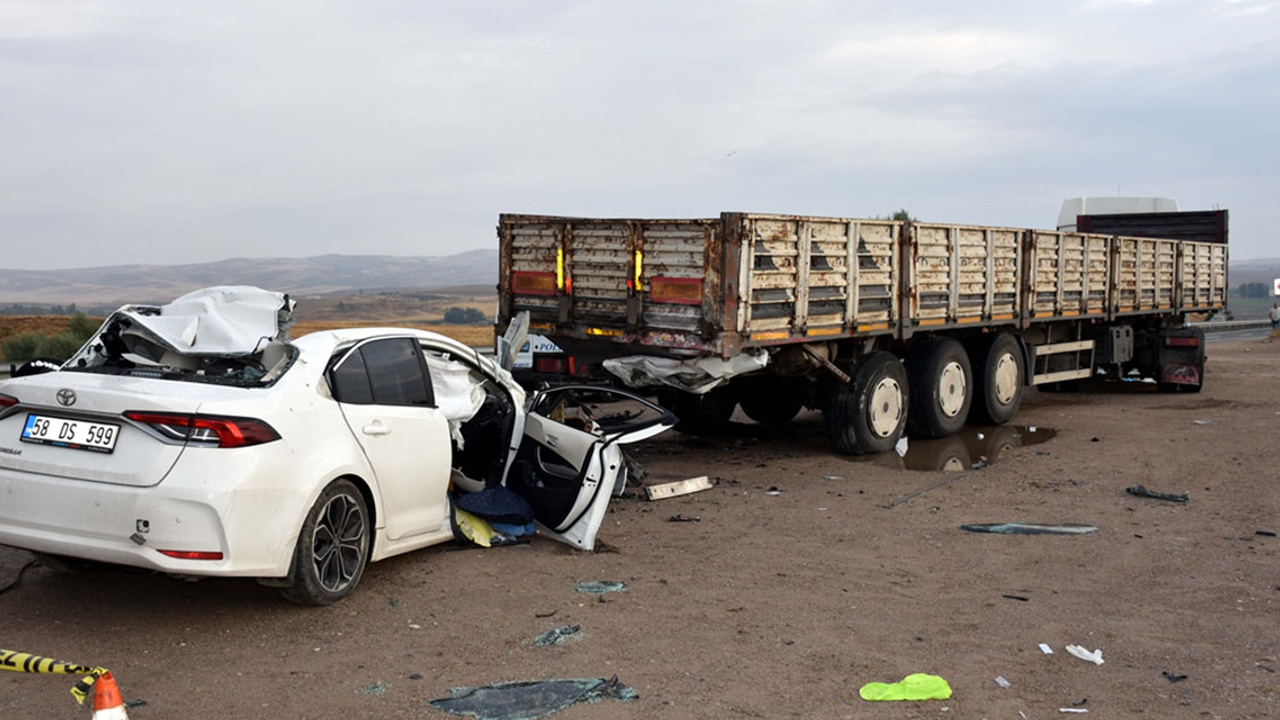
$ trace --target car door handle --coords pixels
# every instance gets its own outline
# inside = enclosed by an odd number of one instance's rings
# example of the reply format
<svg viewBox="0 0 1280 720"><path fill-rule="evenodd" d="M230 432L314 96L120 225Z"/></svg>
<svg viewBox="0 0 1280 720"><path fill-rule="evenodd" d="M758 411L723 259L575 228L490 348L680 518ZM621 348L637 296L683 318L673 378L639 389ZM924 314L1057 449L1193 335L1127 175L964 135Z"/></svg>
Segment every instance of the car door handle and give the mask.
<svg viewBox="0 0 1280 720"><path fill-rule="evenodd" d="M559 440L557 436L547 433L544 438L546 446L554 448L558 446Z"/></svg>
<svg viewBox="0 0 1280 720"><path fill-rule="evenodd" d="M380 424L376 424L372 425L367 425L362 428L362 432L367 435L374 436L380 436L389 434L391 432L391 428L385 426Z"/></svg>

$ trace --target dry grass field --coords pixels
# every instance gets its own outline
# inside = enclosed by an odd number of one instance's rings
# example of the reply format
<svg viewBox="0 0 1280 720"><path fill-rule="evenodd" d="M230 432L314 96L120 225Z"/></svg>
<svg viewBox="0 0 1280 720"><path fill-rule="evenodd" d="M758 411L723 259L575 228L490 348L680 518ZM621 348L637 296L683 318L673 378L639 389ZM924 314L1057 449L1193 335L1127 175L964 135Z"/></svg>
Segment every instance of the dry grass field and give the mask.
<svg viewBox="0 0 1280 720"><path fill-rule="evenodd" d="M309 333L330 329L371 326L406 327L430 330L456 339L469 345L479 347L493 347L493 329L491 325L449 325L439 324L440 314L433 318L353 317L353 312L344 319L302 320L291 329L291 337L297 338ZM8 362L3 353L3 341L9 337L28 332L51 335L67 331L70 316L0 316L0 362ZM98 323L104 318L93 318Z"/></svg>

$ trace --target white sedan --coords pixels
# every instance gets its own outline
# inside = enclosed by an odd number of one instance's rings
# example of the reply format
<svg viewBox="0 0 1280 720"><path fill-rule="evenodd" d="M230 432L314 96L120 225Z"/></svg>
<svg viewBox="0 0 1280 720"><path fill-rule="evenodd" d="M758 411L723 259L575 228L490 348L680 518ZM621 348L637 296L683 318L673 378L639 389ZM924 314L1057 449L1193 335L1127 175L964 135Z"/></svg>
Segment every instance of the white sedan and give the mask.
<svg viewBox="0 0 1280 720"><path fill-rule="evenodd" d="M395 328L339 329L287 340L291 304L285 296L251 288L212 288L159 307L127 306L111 315L91 341L58 371L0 382L0 544L27 549L63 565L89 561L141 567L181 576L248 576L280 587L287 598L307 604L329 604L352 592L367 563L455 538L454 504L463 494L503 486L528 501L540 532L589 551L610 498L625 482L625 464L619 445L653 436L675 424L674 417L652 403L619 391L570 386L527 395L498 364L459 342L431 332Z"/></svg>

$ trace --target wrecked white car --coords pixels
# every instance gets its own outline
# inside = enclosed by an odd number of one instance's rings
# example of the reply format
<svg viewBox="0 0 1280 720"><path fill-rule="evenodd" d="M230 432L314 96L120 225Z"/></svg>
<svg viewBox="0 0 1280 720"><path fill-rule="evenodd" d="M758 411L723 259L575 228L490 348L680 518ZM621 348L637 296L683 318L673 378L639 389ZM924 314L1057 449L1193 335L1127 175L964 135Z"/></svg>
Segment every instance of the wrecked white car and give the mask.
<svg viewBox="0 0 1280 720"><path fill-rule="evenodd" d="M111 315L93 338L61 370L0 382L0 543L30 550L63 567L95 562L141 567L182 576L248 576L280 587L288 599L309 604L328 604L354 589L367 562L453 539L460 515L454 506L469 493L501 491L523 499L540 532L590 551L610 497L625 485L625 463L619 445L650 437L676 424L673 415L640 397L612 390L568 386L527 396L500 365L459 342L430 332L396 328L340 329L288 340L291 304L286 296L252 288L211 288L159 307L128 306Z"/></svg>

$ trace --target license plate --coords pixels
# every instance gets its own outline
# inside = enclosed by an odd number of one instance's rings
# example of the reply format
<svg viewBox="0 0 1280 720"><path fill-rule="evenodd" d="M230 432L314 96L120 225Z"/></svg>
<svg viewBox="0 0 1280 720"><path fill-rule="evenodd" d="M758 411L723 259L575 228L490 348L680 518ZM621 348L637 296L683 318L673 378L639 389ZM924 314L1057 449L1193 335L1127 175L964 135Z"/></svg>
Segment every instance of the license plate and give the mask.
<svg viewBox="0 0 1280 720"><path fill-rule="evenodd" d="M115 447L119 432L120 426L115 424L68 419L44 415L29 414L21 433L21 441L103 453L111 453Z"/></svg>

